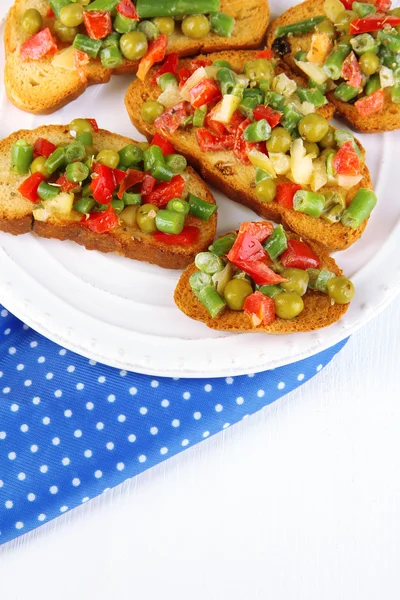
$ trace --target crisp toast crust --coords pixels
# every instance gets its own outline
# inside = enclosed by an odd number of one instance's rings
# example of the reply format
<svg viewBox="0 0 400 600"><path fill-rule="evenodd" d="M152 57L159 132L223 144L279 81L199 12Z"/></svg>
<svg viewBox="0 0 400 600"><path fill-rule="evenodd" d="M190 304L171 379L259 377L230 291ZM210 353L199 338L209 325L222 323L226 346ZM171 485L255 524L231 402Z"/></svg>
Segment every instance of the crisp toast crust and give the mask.
<svg viewBox="0 0 400 600"><path fill-rule="evenodd" d="M237 332L246 332L276 334L283 334L312 331L328 326L339 320L347 312L348 305L332 304L330 298L325 294L310 290L303 296L304 310L299 316L292 320L286 320L278 318L270 325L266 326L253 327L249 316L242 311L234 311L228 308L224 309L220 316L212 318L205 307L197 300L189 284L189 277L198 270L193 263L183 273L175 290L174 297L175 303L181 311L191 318L205 323L209 328L222 331ZM323 267L328 269L337 275L342 275L341 271L335 262L322 247L317 244L307 241L310 246L319 257ZM294 234L288 237L299 239Z"/></svg>
<svg viewBox="0 0 400 600"><path fill-rule="evenodd" d="M83 83L78 73L51 66L52 56L38 61L22 62L19 55L20 47L26 38L19 25L23 14L27 8L35 8L41 12L46 26L51 23L45 16L48 9L48 0L16 0L9 12L5 30L6 65L5 70L5 84L7 93L11 101L19 108L28 112L44 114L53 112L82 94L89 85L104 83L108 82L112 74L137 73L138 61L124 60L121 66L113 70L104 68L99 60L91 60L86 69L87 82ZM224 38L211 33L202 40L192 40L183 35L178 29L169 37L168 53L176 53L180 56L190 56L202 52L213 52L219 50L235 48L256 48L263 42L269 22L269 8L267 0L221 0L221 11L225 11L236 18L235 30L231 38Z"/></svg>
<svg viewBox="0 0 400 600"><path fill-rule="evenodd" d="M306 238L316 241L331 251L343 250L352 245L363 234L367 221L355 230L344 227L341 223L331 224L319 219L284 208L274 202L269 204L262 203L256 198L254 185L255 173L254 167L244 165L238 162L230 151L202 153L197 143L194 130L179 130L169 137L176 148L202 175L209 183L219 189L233 200L250 208L262 217L283 223L285 227ZM141 119L141 104L150 98L157 98L161 89L152 82L155 70L151 70L145 82L134 81L128 90L125 101L130 118L134 126L145 135L150 138L155 132L154 126L146 123ZM235 70L242 71L244 63L255 58L255 53L251 51L221 52L207 56L211 60L221 59L229 61ZM349 203L360 187L373 188L368 168L363 165L363 180L347 192L347 200ZM328 103L319 112L328 119L332 117L333 107ZM297 75L290 75L301 84L302 78ZM179 65L183 67L188 61L182 60ZM285 181L284 177L277 180Z"/></svg>
<svg viewBox="0 0 400 600"><path fill-rule="evenodd" d="M17 189L26 176L19 176L10 172L11 145L20 138L32 143L39 137L44 137L56 144L69 143L71 139L67 126L41 126L34 130L23 130L15 133L0 142L0 230L17 235L33 231L41 237L74 241L90 250L98 250L102 252L115 252L123 256L155 264L165 268L182 269L192 262L196 254L210 245L215 237L217 218L215 213L207 223L191 216L186 223L198 226L200 230L199 240L191 246L168 245L156 241L151 234L144 233L137 228L118 226L109 233L95 234L80 224L82 216L73 211L69 219L53 218L46 222L34 221L32 213L33 204L21 196ZM138 143L128 138L103 130L94 134L94 145L99 150L106 148L118 150L131 143ZM186 192L191 192L209 202L216 202L205 184L192 168L188 166L186 173L188 177L185 188Z"/></svg>
<svg viewBox="0 0 400 600"><path fill-rule="evenodd" d="M376 114L365 117L360 115L354 105L336 99L333 92L326 94L329 101L335 108L336 114L348 122L351 127L362 133L375 133L394 130L400 128L400 104L396 104L391 101L390 92L385 89L385 105L383 110ZM325 0L308 0L289 9L272 23L268 33L267 42L270 49L274 40L274 33L277 27L294 23L315 16L324 14L323 5ZM310 49L312 33L308 33L300 36L293 36L290 38L291 52L282 58L294 72L302 73L295 64L294 55L299 50L307 51Z"/></svg>

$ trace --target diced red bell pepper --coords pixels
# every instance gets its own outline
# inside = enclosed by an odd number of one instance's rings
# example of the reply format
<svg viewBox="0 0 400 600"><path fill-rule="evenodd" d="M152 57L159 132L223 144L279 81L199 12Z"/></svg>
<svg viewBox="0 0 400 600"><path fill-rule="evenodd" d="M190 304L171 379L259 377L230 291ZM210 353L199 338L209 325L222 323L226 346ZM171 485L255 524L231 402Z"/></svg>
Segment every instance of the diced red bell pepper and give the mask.
<svg viewBox="0 0 400 600"><path fill-rule="evenodd" d="M114 168L113 171L117 186L120 185L127 175L127 172Z"/></svg>
<svg viewBox="0 0 400 600"><path fill-rule="evenodd" d="M49 18L54 18L55 16L55 15L50 5L49 4L48 9L46 13L46 17Z"/></svg>
<svg viewBox="0 0 400 600"><path fill-rule="evenodd" d="M378 31L382 29L386 26L395 27L400 25L400 18L393 15L377 15L373 14L366 17L353 20L350 24L350 34L352 35L364 33L369 32Z"/></svg>
<svg viewBox="0 0 400 600"><path fill-rule="evenodd" d="M276 273L267 265L265 261L261 260L257 261L235 261L235 265L242 270L248 274L253 280L256 284L261 285L273 285L281 283L286 280Z"/></svg>
<svg viewBox="0 0 400 600"><path fill-rule="evenodd" d="M340 147L333 159L333 167L335 171L338 175L353 176L359 175L361 170L361 165L360 160L355 150L351 141L347 141Z"/></svg>
<svg viewBox="0 0 400 600"><path fill-rule="evenodd" d="M20 52L21 58L23 60L38 60L48 55L56 53L58 51L56 40L48 27L43 29L34 35L22 44Z"/></svg>
<svg viewBox="0 0 400 600"><path fill-rule="evenodd" d="M83 14L85 27L90 38L97 40L102 39L108 36L112 31L112 24L111 13L107 11L94 11L85 11Z"/></svg>
<svg viewBox="0 0 400 600"><path fill-rule="evenodd" d="M391 0L375 0L375 4L377 11L381 13L385 13L389 10L390 10L392 4Z"/></svg>
<svg viewBox="0 0 400 600"><path fill-rule="evenodd" d="M352 5L354 0L341 0L341 1L344 6L346 10L350 10L352 9Z"/></svg>
<svg viewBox="0 0 400 600"><path fill-rule="evenodd" d="M39 184L45 181L45 177L40 173L36 172L23 181L21 185L18 188L19 193L25 198L33 202L38 202L39 198L37 191Z"/></svg>
<svg viewBox="0 0 400 600"><path fill-rule="evenodd" d="M181 175L177 175L172 178L170 182L164 182L156 186L149 196L148 202L157 206L162 207L166 205L171 199L176 198L182 198L183 190L185 185L185 181Z"/></svg>
<svg viewBox="0 0 400 600"><path fill-rule="evenodd" d="M238 261L242 262L247 261L251 262L261 260L266 256L266 253L260 242L248 232L239 232L239 233L233 246L226 257L235 265Z"/></svg>
<svg viewBox="0 0 400 600"><path fill-rule="evenodd" d="M246 298L243 308L245 312L252 318L253 325L257 326L261 324L268 325L272 323L275 319L275 305L273 300L259 291L257 291Z"/></svg>
<svg viewBox="0 0 400 600"><path fill-rule="evenodd" d="M145 173L142 172L135 169L129 169L125 174L124 172L124 177L122 180L118 194L118 199L122 199L124 193L130 188L138 183L142 183L145 177Z"/></svg>
<svg viewBox="0 0 400 600"><path fill-rule="evenodd" d="M268 49L263 49L265 50L258 51L256 54L256 58L262 58L268 60L270 60L274 58L275 56L274 52L272 50Z"/></svg>
<svg viewBox="0 0 400 600"><path fill-rule="evenodd" d="M87 80L86 65L90 62L90 58L88 54L80 50L74 49L74 62L75 68L82 82L86 84Z"/></svg>
<svg viewBox="0 0 400 600"><path fill-rule="evenodd" d="M86 227L90 230L95 233L105 233L111 230L116 227L119 223L118 217L113 207L110 204L105 211L97 212L92 212L88 217L84 215L81 222Z"/></svg>
<svg viewBox="0 0 400 600"><path fill-rule="evenodd" d="M144 176L141 188L141 194L143 199L147 201L149 197L153 191L157 181L150 173L145 173Z"/></svg>
<svg viewBox="0 0 400 600"><path fill-rule="evenodd" d="M199 68L202 67L212 66L212 61L208 59L204 59L196 58L191 61L191 66L193 70L193 72Z"/></svg>
<svg viewBox="0 0 400 600"><path fill-rule="evenodd" d="M155 129L163 134L167 136L174 133L185 120L187 116L187 110L185 102L181 102L163 113L155 120L154 125Z"/></svg>
<svg viewBox="0 0 400 600"><path fill-rule="evenodd" d="M159 242L170 245L184 245L188 246L196 243L200 235L200 229L194 226L185 226L180 234L169 234L161 232L154 232L153 237Z"/></svg>
<svg viewBox="0 0 400 600"><path fill-rule="evenodd" d="M161 35L151 42L150 43L147 52L144 57L140 60L139 67L137 73L137 77L143 82L147 74L150 69L155 63L160 62L164 60L168 44L168 38L165 34L161 34Z"/></svg>
<svg viewBox="0 0 400 600"><path fill-rule="evenodd" d="M177 52L170 54L156 73L153 79L154 84L158 78L162 75L166 73L170 73L177 76L178 56Z"/></svg>
<svg viewBox="0 0 400 600"><path fill-rule="evenodd" d="M133 19L138 21L139 17L137 13L135 5L130 1L132 0L123 0L117 5L116 9L121 15L127 18Z"/></svg>
<svg viewBox="0 0 400 600"><path fill-rule="evenodd" d="M92 180L92 182L89 187L93 192L93 196L96 201L102 204L107 204L111 202L113 194L117 186L117 185L113 169L105 165L97 163L95 168L95 172L98 176Z"/></svg>
<svg viewBox="0 0 400 600"><path fill-rule="evenodd" d="M233 149L235 142L235 134L229 134L220 136L216 136L205 128L198 128L196 131L196 138L200 148L203 152L212 151L229 150Z"/></svg>
<svg viewBox="0 0 400 600"><path fill-rule="evenodd" d="M56 184L60 186L60 191L64 193L69 193L73 190L79 186L79 184L72 182L71 182L66 178L65 174L63 174L57 179Z"/></svg>
<svg viewBox="0 0 400 600"><path fill-rule="evenodd" d="M319 268L320 264L320 261L318 257L309 246L305 242L297 240L288 240L288 247L281 255L279 259L282 264L285 268L297 268L305 270L312 268Z"/></svg>
<svg viewBox="0 0 400 600"><path fill-rule="evenodd" d="M375 92L356 101L354 105L361 116L366 117L379 112L384 108L385 102L385 97L383 89L379 89L375 91Z"/></svg>
<svg viewBox="0 0 400 600"><path fill-rule="evenodd" d="M274 228L271 222L267 221L260 221L258 222L243 222L240 227L239 233L249 232L257 241L262 242L273 233Z"/></svg>
<svg viewBox="0 0 400 600"><path fill-rule="evenodd" d="M205 126L215 135L220 136L226 134L226 130L225 125L213 119L213 114L214 108L211 112L206 115L205 122Z"/></svg>
<svg viewBox="0 0 400 600"><path fill-rule="evenodd" d="M153 138L151 144L152 145L156 145L161 148L162 152L164 156L172 154L176 152L174 147L171 142L165 138L165 137L158 133L156 133Z"/></svg>
<svg viewBox="0 0 400 600"><path fill-rule="evenodd" d="M98 123L97 123L96 119L90 118L85 119L88 121L89 121L92 126L93 131L96 133L99 131Z"/></svg>
<svg viewBox="0 0 400 600"><path fill-rule="evenodd" d="M263 148L261 143L248 142L244 140L243 133L247 126L252 122L250 118L248 118L239 125L236 131L233 152L237 159L244 164L249 164L250 162L248 155L252 149L256 149L262 152L266 151L265 150L265 143Z"/></svg>
<svg viewBox="0 0 400 600"><path fill-rule="evenodd" d="M281 113L275 110L268 106L262 105L258 105L260 106L255 107L253 111L254 120L258 121L262 119L266 119L269 124L272 128L276 127L280 122L282 115Z"/></svg>
<svg viewBox="0 0 400 600"><path fill-rule="evenodd" d="M219 100L222 96L219 86L216 81L210 78L204 77L198 84L191 88L189 92L191 105L195 108L198 108L202 106L213 102Z"/></svg>
<svg viewBox="0 0 400 600"><path fill-rule="evenodd" d="M293 201L295 193L303 188L300 185L292 183L282 183L277 185L277 190L275 200L279 205L285 208L293 209Z"/></svg>
<svg viewBox="0 0 400 600"><path fill-rule="evenodd" d="M348 85L355 88L362 88L362 77L360 65L354 52L351 52L345 59L342 66L341 77L347 81Z"/></svg>
<svg viewBox="0 0 400 600"><path fill-rule="evenodd" d="M34 155L38 156L42 156L48 158L56 149L56 145L55 145L46 139L44 138L39 138L35 141L34 146Z"/></svg>
<svg viewBox="0 0 400 600"><path fill-rule="evenodd" d="M230 133L236 133L236 132L238 128L245 119L245 118L237 109L233 114L231 119L229 123L225 124L225 126L226 130Z"/></svg>
<svg viewBox="0 0 400 600"><path fill-rule="evenodd" d="M181 69L180 69L178 74L179 80L179 86L181 90L183 86L184 86L186 82L192 74L194 72L187 68L183 68Z"/></svg>

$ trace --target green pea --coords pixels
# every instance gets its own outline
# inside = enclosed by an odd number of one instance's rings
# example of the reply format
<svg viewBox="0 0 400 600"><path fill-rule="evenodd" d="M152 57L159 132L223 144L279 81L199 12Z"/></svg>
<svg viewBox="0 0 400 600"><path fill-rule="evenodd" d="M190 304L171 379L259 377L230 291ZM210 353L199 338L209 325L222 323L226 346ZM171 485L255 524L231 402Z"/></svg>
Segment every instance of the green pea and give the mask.
<svg viewBox="0 0 400 600"><path fill-rule="evenodd" d="M32 8L25 11L22 18L21 23L22 30L27 34L32 36L38 32L42 29L43 21L41 14L38 10Z"/></svg>
<svg viewBox="0 0 400 600"><path fill-rule="evenodd" d="M319 146L323 149L331 148L335 148L336 146L336 142L334 136L334 131L333 127L329 126L328 132L325 135L319 142Z"/></svg>
<svg viewBox="0 0 400 600"><path fill-rule="evenodd" d="M292 139L289 131L282 127L278 126L273 129L270 138L266 143L267 148L268 152L277 153L286 153L289 149L292 142Z"/></svg>
<svg viewBox="0 0 400 600"><path fill-rule="evenodd" d="M170 35L174 32L175 26L175 22L173 18L171 17L157 17L153 19L153 22L156 26L160 34Z"/></svg>
<svg viewBox="0 0 400 600"><path fill-rule="evenodd" d="M304 308L304 303L301 296L294 292L283 292L277 295L274 299L276 315L280 318L285 319L290 319L294 318L300 314Z"/></svg>
<svg viewBox="0 0 400 600"><path fill-rule="evenodd" d="M153 233L157 231L156 222L156 217L159 210L157 206L150 204L144 204L138 208L136 216L137 223L140 229L144 232L149 233Z"/></svg>
<svg viewBox="0 0 400 600"><path fill-rule="evenodd" d="M151 124L164 112L164 106L161 104L154 100L148 100L142 105L141 112L141 117L146 123Z"/></svg>
<svg viewBox="0 0 400 600"><path fill-rule="evenodd" d="M336 29L340 32L348 34L350 30L350 25L351 21L359 18L357 12L350 10L344 10L337 15L335 25Z"/></svg>
<svg viewBox="0 0 400 600"><path fill-rule="evenodd" d="M319 157L320 151L319 145L314 142L304 142L304 146L306 150L307 154L314 154Z"/></svg>
<svg viewBox="0 0 400 600"><path fill-rule="evenodd" d="M93 133L93 128L90 122L86 119L81 118L77 118L72 121L71 122L69 126L69 131L71 134L75 134L75 137L76 136L83 133Z"/></svg>
<svg viewBox="0 0 400 600"><path fill-rule="evenodd" d="M270 62L265 59L256 59L245 64L244 69L244 74L251 79L251 81L271 80L274 75L274 68L271 62Z"/></svg>
<svg viewBox="0 0 400 600"><path fill-rule="evenodd" d="M126 33L121 37L120 42L120 47L121 51L125 58L129 60L137 60L143 57L146 53L148 49L148 42L146 37L143 32L137 31Z"/></svg>
<svg viewBox="0 0 400 600"><path fill-rule="evenodd" d="M353 298L355 294L355 290L354 285L350 280L342 276L341 276L331 278L327 283L327 286L329 297L336 303L341 305L348 304Z"/></svg>
<svg viewBox="0 0 400 600"><path fill-rule="evenodd" d="M102 149L96 157L96 162L98 162L113 169L118 167L120 161L120 157L117 151L107 149Z"/></svg>
<svg viewBox="0 0 400 600"><path fill-rule="evenodd" d="M268 203L273 201L276 195L276 184L272 178L268 178L260 181L256 186L255 192L256 196L259 201L264 203Z"/></svg>
<svg viewBox="0 0 400 600"><path fill-rule="evenodd" d="M184 18L181 25L182 30L183 34L192 39L201 39L205 37L209 34L211 27L209 19L204 15L191 15Z"/></svg>
<svg viewBox="0 0 400 600"><path fill-rule="evenodd" d="M46 167L45 168L46 157L42 156L40 156L35 159L34 160L31 165L30 168L32 174L37 172L41 173L47 180L50 176L50 174Z"/></svg>
<svg viewBox="0 0 400 600"><path fill-rule="evenodd" d="M120 221L126 225L130 227L134 227L136 225L137 221L137 214L139 207L139 206L132 205L127 207L123 210L119 216Z"/></svg>
<svg viewBox="0 0 400 600"><path fill-rule="evenodd" d="M329 130L329 126L328 122L325 118L320 115L316 113L312 113L307 115L300 120L298 128L300 134L306 141L313 142L320 142L325 136Z"/></svg>
<svg viewBox="0 0 400 600"><path fill-rule="evenodd" d="M375 54L371 52L366 52L361 56L359 61L361 70L365 75L372 75L377 72L380 66L380 62L379 57Z"/></svg>
<svg viewBox="0 0 400 600"><path fill-rule="evenodd" d="M233 279L226 284L224 291L224 297L227 304L230 309L239 311L243 310L243 306L245 301L247 297L253 293L253 289L249 282L243 279Z"/></svg>
<svg viewBox="0 0 400 600"><path fill-rule="evenodd" d="M74 162L67 165L65 174L68 181L75 183L80 183L86 179L89 175L89 169L84 163L80 162Z"/></svg>
<svg viewBox="0 0 400 600"><path fill-rule="evenodd" d="M74 41L75 37L79 32L79 29L76 27L67 27L59 20L54 21L54 30L57 36L61 42L66 43L71 43Z"/></svg>
<svg viewBox="0 0 400 600"><path fill-rule="evenodd" d="M302 296L306 293L309 281L309 274L305 271L301 269L293 268L289 268L282 271L281 276L288 280L285 282L280 285L287 292L294 292L300 296Z"/></svg>
<svg viewBox="0 0 400 600"><path fill-rule="evenodd" d="M60 12L59 18L62 24L66 27L77 27L82 24L84 20L83 15L84 14L83 7L79 4L73 3L63 7Z"/></svg>

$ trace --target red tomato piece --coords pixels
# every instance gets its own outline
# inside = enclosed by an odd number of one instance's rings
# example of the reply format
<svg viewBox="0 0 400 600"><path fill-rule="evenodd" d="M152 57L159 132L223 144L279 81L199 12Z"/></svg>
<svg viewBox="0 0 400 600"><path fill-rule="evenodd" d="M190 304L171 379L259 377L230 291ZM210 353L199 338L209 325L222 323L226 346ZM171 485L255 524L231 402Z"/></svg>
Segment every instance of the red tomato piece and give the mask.
<svg viewBox="0 0 400 600"><path fill-rule="evenodd" d="M185 226L180 234L169 234L162 232L154 232L153 237L159 242L170 245L191 245L197 242L200 235L200 229L194 226Z"/></svg>
<svg viewBox="0 0 400 600"><path fill-rule="evenodd" d="M336 154L333 159L333 165L335 172L339 175L355 176L360 174L361 169L361 165L360 160L353 146L351 141L347 141L341 146Z"/></svg>
<svg viewBox="0 0 400 600"><path fill-rule="evenodd" d="M216 81L212 79L208 78L203 78L198 84L191 88L189 92L191 105L195 108L198 108L202 106L213 102L219 100L222 96L220 89Z"/></svg>
<svg viewBox="0 0 400 600"><path fill-rule="evenodd" d="M156 178L155 178L151 175L149 173L145 173L144 176L141 188L141 194L143 199L147 201L148 198L151 194L152 193L157 182Z"/></svg>
<svg viewBox="0 0 400 600"><path fill-rule="evenodd" d="M170 73L177 76L178 57L178 53L171 53L167 58L163 64L158 70L155 75L153 79L153 83L162 75L166 73Z"/></svg>
<svg viewBox="0 0 400 600"><path fill-rule="evenodd" d="M114 167L113 172L117 186L121 184L124 179L126 178L127 174L127 172L115 168Z"/></svg>
<svg viewBox="0 0 400 600"><path fill-rule="evenodd" d="M213 109L211 112L206 115L205 122L206 127L214 134L218 136L224 135L226 133L226 129L224 125L224 124L214 120L213 117Z"/></svg>
<svg viewBox="0 0 400 600"><path fill-rule="evenodd" d="M90 58L88 54L80 50L74 49L74 60L75 68L79 75L79 76L83 83L87 83L87 76L85 66L90 62Z"/></svg>
<svg viewBox="0 0 400 600"><path fill-rule="evenodd" d="M351 10L352 8L353 0L341 0L346 10Z"/></svg>
<svg viewBox="0 0 400 600"><path fill-rule="evenodd" d="M48 55L56 53L58 51L56 40L48 27L34 35L22 44L20 52L22 60L38 60Z"/></svg>
<svg viewBox="0 0 400 600"><path fill-rule="evenodd" d="M54 18L55 16L55 15L50 5L49 5L46 15L49 18Z"/></svg>
<svg viewBox="0 0 400 600"><path fill-rule="evenodd" d="M386 26L395 27L400 25L400 17L385 15L377 15L373 14L366 17L358 19L353 20L350 24L350 35L369 32L378 31L382 29Z"/></svg>
<svg viewBox="0 0 400 600"><path fill-rule="evenodd" d="M122 199L124 193L130 188L138 183L142 183L145 177L145 173L134 169L129 169L124 175L118 194L118 199Z"/></svg>
<svg viewBox="0 0 400 600"><path fill-rule="evenodd" d="M213 151L226 150L230 150L234 148L235 138L234 134L229 134L220 136L216 136L205 128L200 128L196 130L196 138L200 148L202 152Z"/></svg>
<svg viewBox="0 0 400 600"><path fill-rule="evenodd" d="M233 114L231 120L228 124L225 125L226 130L230 133L236 133L237 130L240 125L245 119L245 118L237 109Z"/></svg>
<svg viewBox="0 0 400 600"><path fill-rule="evenodd" d="M37 156L43 156L47 158L56 150L56 145L55 145L46 139L44 138L39 138L35 141L34 146L34 154Z"/></svg>
<svg viewBox="0 0 400 600"><path fill-rule="evenodd" d="M172 178L170 182L164 182L157 185L151 193L148 198L148 202L157 206L162 207L166 205L171 199L176 198L182 198L183 190L185 185L185 181L181 175L177 175Z"/></svg>
<svg viewBox="0 0 400 600"><path fill-rule="evenodd" d="M385 100L384 89L378 89L373 93L358 100L354 104L356 108L360 115L366 117L379 112L384 108Z"/></svg>
<svg viewBox="0 0 400 600"><path fill-rule="evenodd" d="M77 188L79 184L72 182L70 182L64 174L57 179L56 184L60 186L60 191L64 193L69 193L73 190Z"/></svg>
<svg viewBox="0 0 400 600"><path fill-rule="evenodd" d="M239 232L234 244L226 257L234 264L238 262L249 261L249 262L256 261L263 259L266 255L265 251L260 242L248 232Z"/></svg>
<svg viewBox="0 0 400 600"><path fill-rule="evenodd" d="M97 119L90 118L85 119L88 121L89 121L92 126L94 132L97 133L99 130L98 124L96 120Z"/></svg>
<svg viewBox="0 0 400 600"><path fill-rule="evenodd" d="M102 204L107 204L111 202L113 194L117 186L117 185L113 169L105 165L97 163L95 167L95 172L98 176L92 180L92 182L89 187L93 192L93 196L96 201Z"/></svg>
<svg viewBox="0 0 400 600"><path fill-rule="evenodd" d="M167 110L163 113L155 120L154 125L155 129L161 133L166 136L173 134L185 120L187 116L186 102L182 102Z"/></svg>
<svg viewBox="0 0 400 600"><path fill-rule="evenodd" d="M139 20L139 17L137 13L135 5L130 1L132 0L123 0L117 5L116 10L123 16L131 19L138 20Z"/></svg>
<svg viewBox="0 0 400 600"><path fill-rule="evenodd" d="M262 285L273 285L281 283L286 280L276 273L267 265L265 261L261 260L255 261L241 261L237 260L234 264L239 268L248 274L253 280L255 284Z"/></svg>
<svg viewBox="0 0 400 600"><path fill-rule="evenodd" d="M172 154L176 152L174 147L171 142L165 138L165 137L158 133L156 133L153 138L151 144L152 145L156 145L161 148L162 152L164 156Z"/></svg>
<svg viewBox="0 0 400 600"><path fill-rule="evenodd" d="M178 74L179 80L179 85L180 89L181 89L192 74L193 73L190 69L186 68L181 68L183 69L180 69Z"/></svg>
<svg viewBox="0 0 400 600"><path fill-rule="evenodd" d="M350 52L344 61L342 66L341 77L345 79L350 86L356 88L362 88L362 76L360 66L357 58L354 52Z"/></svg>
<svg viewBox="0 0 400 600"><path fill-rule="evenodd" d="M163 61L165 57L168 44L168 39L165 34L161 34L158 38L150 42L147 52L144 57L140 60L139 67L137 73L137 77L143 82L147 74L150 69L155 63Z"/></svg>
<svg viewBox="0 0 400 600"><path fill-rule="evenodd" d="M243 222L240 227L239 233L247 232L251 234L254 238L260 242L262 242L273 233L274 228L271 222L267 221L260 221L258 222Z"/></svg>
<svg viewBox="0 0 400 600"><path fill-rule="evenodd" d="M40 173L36 172L23 181L21 185L18 188L19 193L25 198L33 202L38 202L39 198L37 190L41 182L45 181L45 177Z"/></svg>
<svg viewBox="0 0 400 600"><path fill-rule="evenodd" d="M111 205L104 211L91 213L88 218L84 215L81 222L86 227L90 230L95 233L104 233L109 231L115 228L119 223L118 217L115 211Z"/></svg>
<svg viewBox="0 0 400 600"><path fill-rule="evenodd" d="M200 67L205 67L210 66L212 65L212 61L208 59L202 59L196 58L191 61L191 66L193 70L193 72L199 68Z"/></svg>
<svg viewBox="0 0 400 600"><path fill-rule="evenodd" d="M277 191L276 195L275 200L281 207L293 209L293 199L296 192L302 189L301 185L296 184L292 183L284 183L280 184L277 184Z"/></svg>
<svg viewBox="0 0 400 600"><path fill-rule="evenodd" d="M90 38L97 40L102 39L108 36L112 31L112 24L111 13L106 11L94 11L85 11L83 14L85 27Z"/></svg>
<svg viewBox="0 0 400 600"><path fill-rule="evenodd" d="M254 120L258 121L262 119L266 119L272 129L279 124L282 116L282 114L268 106L260 105L255 107L253 111Z"/></svg>
<svg viewBox="0 0 400 600"><path fill-rule="evenodd" d="M256 58L262 58L268 60L274 59L275 55L273 51L269 49L265 49L265 50L258 51L256 54Z"/></svg>
<svg viewBox="0 0 400 600"><path fill-rule="evenodd" d="M390 10L392 4L391 0L375 0L375 5L377 9L378 12L382 12L384 13Z"/></svg>
<svg viewBox="0 0 400 600"><path fill-rule="evenodd" d="M297 240L288 240L288 247L281 255L279 259L282 264L285 268L297 268L305 270L309 268L319 268L320 264L320 261L318 257L310 247L305 242Z"/></svg>
<svg viewBox="0 0 400 600"><path fill-rule="evenodd" d="M246 298L243 308L246 313L252 318L253 325L257 326L261 324L268 325L272 323L275 319L275 305L273 300L259 291L257 291Z"/></svg>

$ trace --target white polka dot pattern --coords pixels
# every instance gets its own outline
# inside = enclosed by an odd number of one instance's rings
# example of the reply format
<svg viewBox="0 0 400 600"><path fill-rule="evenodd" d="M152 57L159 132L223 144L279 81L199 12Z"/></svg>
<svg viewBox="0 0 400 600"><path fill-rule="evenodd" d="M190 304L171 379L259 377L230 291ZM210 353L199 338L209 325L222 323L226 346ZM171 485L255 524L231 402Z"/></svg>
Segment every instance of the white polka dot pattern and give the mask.
<svg viewBox="0 0 400 600"><path fill-rule="evenodd" d="M110 368L67 351L37 334L0 307L0 333L4 333L0 377L0 463L0 544L35 528L68 511L169 457L223 430L260 409L314 376L345 343L304 361L256 375L205 380L156 379Z"/></svg>

